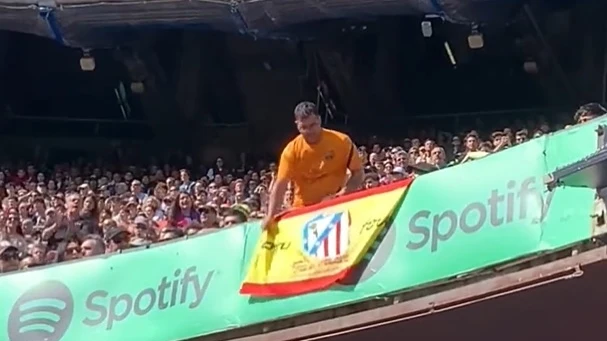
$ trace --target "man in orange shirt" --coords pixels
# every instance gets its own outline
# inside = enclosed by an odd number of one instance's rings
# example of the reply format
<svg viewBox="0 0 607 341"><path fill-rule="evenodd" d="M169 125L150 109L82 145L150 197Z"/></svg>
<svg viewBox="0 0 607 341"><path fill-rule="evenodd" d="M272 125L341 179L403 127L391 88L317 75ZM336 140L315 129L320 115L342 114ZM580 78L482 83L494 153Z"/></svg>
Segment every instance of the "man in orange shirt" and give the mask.
<svg viewBox="0 0 607 341"><path fill-rule="evenodd" d="M347 194L360 188L364 177L362 163L355 145L347 135L336 131L322 128L321 119L315 105L310 102L301 102L294 109L295 123L300 134L288 143L281 155L276 177L271 188L267 215L262 224L263 229L267 227L275 216L279 213L288 184L292 182L294 189L293 207L300 207L312 205L339 195ZM348 169L350 174L348 178Z"/></svg>

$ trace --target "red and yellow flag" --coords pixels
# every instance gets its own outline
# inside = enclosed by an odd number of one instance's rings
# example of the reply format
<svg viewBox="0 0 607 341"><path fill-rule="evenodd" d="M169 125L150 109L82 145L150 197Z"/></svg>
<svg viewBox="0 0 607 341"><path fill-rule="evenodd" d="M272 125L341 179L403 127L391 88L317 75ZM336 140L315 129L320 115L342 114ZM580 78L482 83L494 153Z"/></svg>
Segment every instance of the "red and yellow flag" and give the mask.
<svg viewBox="0 0 607 341"><path fill-rule="evenodd" d="M393 184L355 193L326 202L288 212L277 219L275 228L263 232L252 260L249 270L239 293L255 296L284 296L301 294L327 288L345 277L351 268L361 260L393 215L412 180L408 179Z"/></svg>

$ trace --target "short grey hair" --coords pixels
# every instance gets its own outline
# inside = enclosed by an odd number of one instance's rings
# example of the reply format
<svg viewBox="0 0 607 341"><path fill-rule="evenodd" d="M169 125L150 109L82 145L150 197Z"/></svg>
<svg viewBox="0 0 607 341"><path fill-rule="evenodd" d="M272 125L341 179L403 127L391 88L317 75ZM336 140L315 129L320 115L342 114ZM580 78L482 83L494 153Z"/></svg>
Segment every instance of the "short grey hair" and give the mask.
<svg viewBox="0 0 607 341"><path fill-rule="evenodd" d="M308 101L305 101L301 102L295 107L294 112L295 119L300 119L314 115L317 116L319 115L316 105L313 103Z"/></svg>

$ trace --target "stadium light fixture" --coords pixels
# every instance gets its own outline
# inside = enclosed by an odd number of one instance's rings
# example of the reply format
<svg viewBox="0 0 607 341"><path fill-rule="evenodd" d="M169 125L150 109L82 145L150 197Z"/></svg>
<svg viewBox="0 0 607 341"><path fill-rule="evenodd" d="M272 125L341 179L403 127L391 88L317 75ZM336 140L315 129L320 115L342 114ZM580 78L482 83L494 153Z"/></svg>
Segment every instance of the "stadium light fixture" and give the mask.
<svg viewBox="0 0 607 341"><path fill-rule="evenodd" d="M433 14L429 14L425 16L424 15L424 20L422 20L421 25L421 30L422 34L425 38L429 38L433 36L434 32L432 21L432 19L440 19L442 18L438 15Z"/></svg>
<svg viewBox="0 0 607 341"><path fill-rule="evenodd" d="M145 86L143 82L141 81L132 81L130 85L131 92L137 94L141 94L145 92Z"/></svg>
<svg viewBox="0 0 607 341"><path fill-rule="evenodd" d="M539 71L539 69L536 61L532 60L528 60L524 62L523 67L524 71L529 74L537 74Z"/></svg>
<svg viewBox="0 0 607 341"><path fill-rule="evenodd" d="M454 67L457 66L457 62L454 55L449 43L446 40L444 43L444 47L447 54L451 63Z"/></svg>
<svg viewBox="0 0 607 341"><path fill-rule="evenodd" d="M430 21L425 20L421 22L421 28L422 34L425 38L429 38L432 37L433 33L433 29L432 24Z"/></svg>
<svg viewBox="0 0 607 341"><path fill-rule="evenodd" d="M480 32L479 27L477 24L473 24L471 32L468 38L468 44L471 49L482 49L484 46L484 38L482 33Z"/></svg>
<svg viewBox="0 0 607 341"><path fill-rule="evenodd" d="M96 66L94 57L92 57L90 53L90 49L83 49L83 54L80 60L80 66L82 71L88 71L86 72L94 71Z"/></svg>

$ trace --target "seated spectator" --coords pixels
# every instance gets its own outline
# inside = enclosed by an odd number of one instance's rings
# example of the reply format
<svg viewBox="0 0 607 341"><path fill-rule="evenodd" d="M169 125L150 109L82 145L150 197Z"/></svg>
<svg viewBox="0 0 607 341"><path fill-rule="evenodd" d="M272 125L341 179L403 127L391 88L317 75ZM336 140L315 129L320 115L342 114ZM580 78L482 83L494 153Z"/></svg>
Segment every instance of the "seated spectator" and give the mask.
<svg viewBox="0 0 607 341"><path fill-rule="evenodd" d="M18 270L20 266L20 262L19 249L16 247L8 243L0 245L0 273L4 273L13 271Z"/></svg>
<svg viewBox="0 0 607 341"><path fill-rule="evenodd" d="M108 231L105 235L105 242L107 246L106 250L108 253L119 252L125 249L128 249L131 235L127 230L120 227L116 227L118 228L113 228Z"/></svg>
<svg viewBox="0 0 607 341"><path fill-rule="evenodd" d="M186 193L179 193L176 199L172 204L169 211L167 218L168 226L175 227L184 228L190 224L195 221L199 221L199 213L195 209L193 205L193 201L190 195Z"/></svg>
<svg viewBox="0 0 607 341"><path fill-rule="evenodd" d="M92 235L86 237L83 241L80 247L80 252L81 250L82 257L88 257L105 254L106 248L104 241L100 237L96 235Z"/></svg>
<svg viewBox="0 0 607 341"><path fill-rule="evenodd" d="M574 120L577 124L581 124L591 120L595 118L606 114L607 110L601 105L597 103L588 103L583 105L575 112L574 116Z"/></svg>
<svg viewBox="0 0 607 341"><path fill-rule="evenodd" d="M31 257L31 261L29 265L30 267L34 265L45 265L47 260L46 256L47 252L47 249L45 245L41 243L34 243L36 244L31 244L28 248L28 253Z"/></svg>
<svg viewBox="0 0 607 341"><path fill-rule="evenodd" d="M246 222L250 213L250 209L245 205L236 205L229 209L228 209L224 217L223 223L223 227L228 227Z"/></svg>

